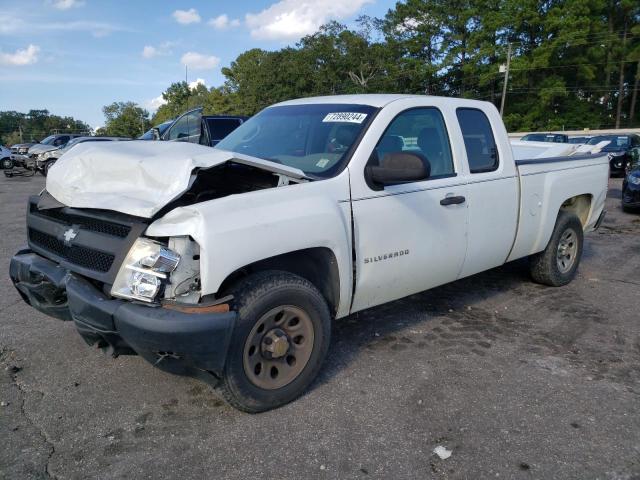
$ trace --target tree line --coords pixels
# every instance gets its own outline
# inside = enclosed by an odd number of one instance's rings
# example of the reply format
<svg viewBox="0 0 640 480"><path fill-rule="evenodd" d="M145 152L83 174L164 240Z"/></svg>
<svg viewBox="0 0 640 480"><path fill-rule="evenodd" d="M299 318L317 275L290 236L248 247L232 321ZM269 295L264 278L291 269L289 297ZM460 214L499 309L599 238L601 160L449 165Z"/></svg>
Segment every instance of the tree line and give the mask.
<svg viewBox="0 0 640 480"><path fill-rule="evenodd" d="M149 112L132 102L116 102L103 108L106 122L99 134L136 137L148 127L176 117L190 108L202 105L205 114L228 114L253 115L268 105L292 98L322 95L368 93L402 93L450 96L487 100L500 107L505 76L500 67L509 63L510 69L504 104L504 120L509 131L560 130L640 126L640 2L636 0L406 0L398 2L383 18L360 17L351 28L337 22L330 22L311 35L305 36L295 45L272 51L256 48L244 52L222 70L224 83L210 89L200 83L191 89L186 82L172 83L163 94L165 102L149 120Z"/></svg>
<svg viewBox="0 0 640 480"><path fill-rule="evenodd" d="M32 142L38 142L53 133L77 133L90 132L91 129L88 124L69 116L63 117L51 114L47 109L41 110L31 110L27 113L23 113L14 111L4 111L0 112L0 142L4 145L12 145L17 143Z"/></svg>
<svg viewBox="0 0 640 480"><path fill-rule="evenodd" d="M505 102L504 119L509 131L624 127L640 125L638 94L640 78L640 3L636 0L407 0L398 3L382 18L360 17L352 29L334 21L322 27L317 32L303 38L295 46L273 51L253 49L243 53L222 70L225 80L222 86L208 89L200 84L191 91L185 82L174 83L162 94L167 103L159 108L151 121L155 124L174 117L190 107L201 105L206 113L250 115L273 103L292 98L319 95L360 93L404 93L438 95L482 99L500 105L505 74L500 71L511 51L509 80Z"/></svg>

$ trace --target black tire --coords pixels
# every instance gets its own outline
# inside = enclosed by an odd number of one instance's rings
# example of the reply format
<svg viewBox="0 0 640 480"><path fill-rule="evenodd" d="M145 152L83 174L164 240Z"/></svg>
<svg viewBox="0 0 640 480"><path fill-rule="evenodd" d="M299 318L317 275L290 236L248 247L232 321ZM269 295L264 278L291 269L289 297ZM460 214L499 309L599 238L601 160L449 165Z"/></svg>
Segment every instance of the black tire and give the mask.
<svg viewBox="0 0 640 480"><path fill-rule="evenodd" d="M12 159L8 157L1 159L1 165L2 169L7 170L9 170L13 168L14 167L14 163Z"/></svg>
<svg viewBox="0 0 640 480"><path fill-rule="evenodd" d="M55 160L50 160L45 163L40 171L42 175L46 177L48 174L49 170L53 165L55 162Z"/></svg>
<svg viewBox="0 0 640 480"><path fill-rule="evenodd" d="M582 225L578 217L571 213L561 210L558 215L555 226L547 247L541 252L530 257L530 272L534 281L538 283L550 286L562 286L571 282L574 278L579 265L583 249L583 230ZM563 264L559 257L563 236L567 235L569 232L573 232L574 236L575 253L570 264L567 262ZM570 236L568 240L570 243Z"/></svg>
<svg viewBox="0 0 640 480"><path fill-rule="evenodd" d="M326 301L314 285L302 277L286 272L276 270L255 273L242 280L229 291L234 295L238 319L232 337L226 361L223 377L218 388L224 399L233 407L249 413L256 413L276 408L289 403L303 393L318 374L329 347L331 331L331 317ZM305 366L290 383L278 388L272 389L261 388L254 383L245 370L245 347L250 336L255 339L255 328L264 315L282 306L290 306L303 310L313 328L313 341L310 355Z"/></svg>

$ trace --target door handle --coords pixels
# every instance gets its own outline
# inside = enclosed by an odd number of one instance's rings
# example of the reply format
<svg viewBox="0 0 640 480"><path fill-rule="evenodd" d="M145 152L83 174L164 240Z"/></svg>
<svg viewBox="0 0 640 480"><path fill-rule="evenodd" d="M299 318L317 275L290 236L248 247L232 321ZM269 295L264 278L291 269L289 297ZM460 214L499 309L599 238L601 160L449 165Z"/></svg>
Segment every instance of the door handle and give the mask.
<svg viewBox="0 0 640 480"><path fill-rule="evenodd" d="M459 204L465 203L466 199L464 196L448 196L440 200L440 204L444 206Z"/></svg>

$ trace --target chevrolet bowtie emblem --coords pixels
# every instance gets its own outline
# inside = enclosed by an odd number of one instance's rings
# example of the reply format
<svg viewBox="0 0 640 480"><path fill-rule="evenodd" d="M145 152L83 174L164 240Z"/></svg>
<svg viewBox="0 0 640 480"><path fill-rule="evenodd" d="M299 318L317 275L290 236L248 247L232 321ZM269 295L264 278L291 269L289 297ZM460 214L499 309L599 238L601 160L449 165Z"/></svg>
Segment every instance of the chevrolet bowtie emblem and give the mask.
<svg viewBox="0 0 640 480"><path fill-rule="evenodd" d="M73 229L74 228L70 228L66 231L65 231L63 235L65 243L67 244L71 242L71 240L75 239L78 233L78 232Z"/></svg>

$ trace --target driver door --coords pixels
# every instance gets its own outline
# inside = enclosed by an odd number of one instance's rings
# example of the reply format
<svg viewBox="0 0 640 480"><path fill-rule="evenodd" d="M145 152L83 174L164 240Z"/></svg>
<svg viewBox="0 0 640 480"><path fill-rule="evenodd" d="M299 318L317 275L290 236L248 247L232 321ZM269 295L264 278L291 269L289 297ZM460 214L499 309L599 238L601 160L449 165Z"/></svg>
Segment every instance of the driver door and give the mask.
<svg viewBox="0 0 640 480"><path fill-rule="evenodd" d="M372 162L392 151L415 152L428 159L432 175L424 180L397 185L373 186L370 194L352 200L355 250L356 278L352 312L407 296L457 279L463 266L467 245L467 187L456 168L445 123L441 112L434 107L408 109L395 117L380 139L372 156ZM364 173L351 172L352 176Z"/></svg>
<svg viewBox="0 0 640 480"><path fill-rule="evenodd" d="M195 143L199 143L201 130L202 108L198 108L187 112L180 116L166 132L162 139L169 141L175 141Z"/></svg>

